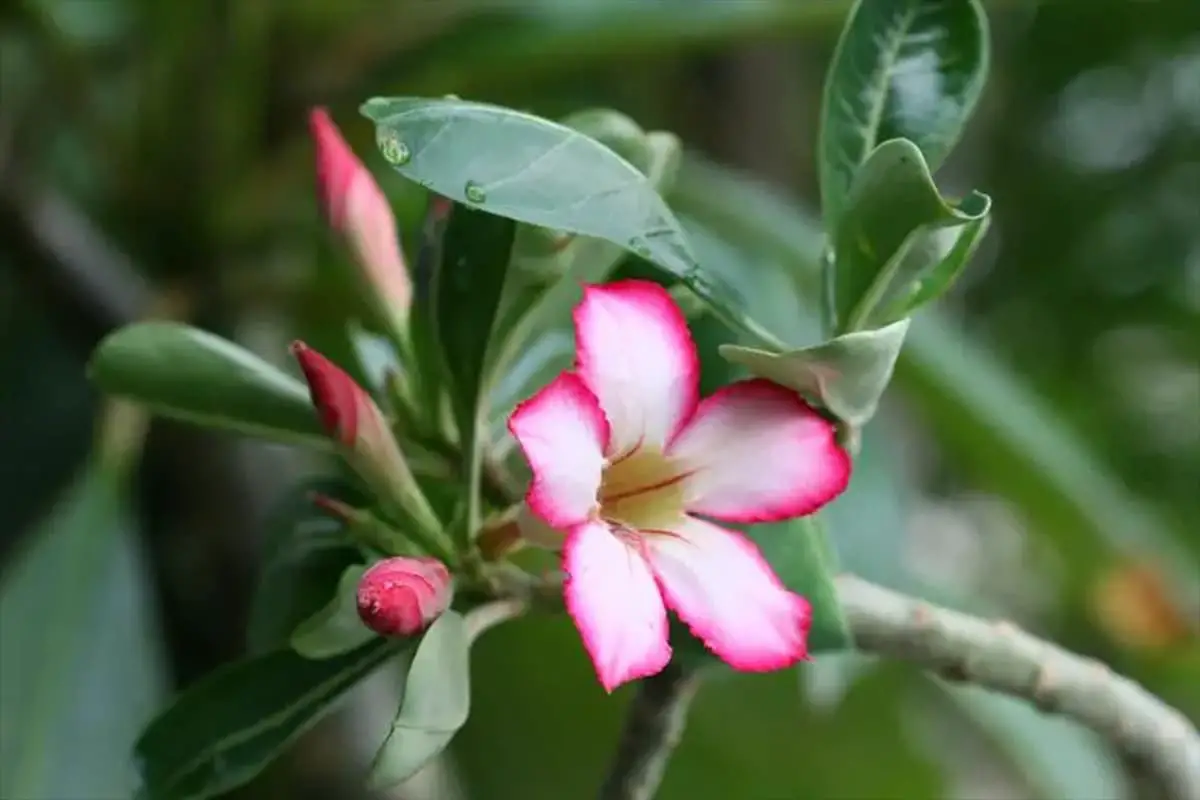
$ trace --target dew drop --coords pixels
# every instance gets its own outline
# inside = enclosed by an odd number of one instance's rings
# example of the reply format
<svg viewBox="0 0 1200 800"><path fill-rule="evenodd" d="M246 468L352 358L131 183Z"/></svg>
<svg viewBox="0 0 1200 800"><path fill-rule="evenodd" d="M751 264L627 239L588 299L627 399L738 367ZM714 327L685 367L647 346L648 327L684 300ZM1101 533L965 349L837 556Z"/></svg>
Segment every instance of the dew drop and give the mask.
<svg viewBox="0 0 1200 800"><path fill-rule="evenodd" d="M405 165L411 158L411 149L393 133L387 132L381 132L377 140L378 146L385 159L390 163L397 166Z"/></svg>
<svg viewBox="0 0 1200 800"><path fill-rule="evenodd" d="M472 203L481 204L486 201L486 193L483 188L473 181L467 181L465 188L465 198Z"/></svg>

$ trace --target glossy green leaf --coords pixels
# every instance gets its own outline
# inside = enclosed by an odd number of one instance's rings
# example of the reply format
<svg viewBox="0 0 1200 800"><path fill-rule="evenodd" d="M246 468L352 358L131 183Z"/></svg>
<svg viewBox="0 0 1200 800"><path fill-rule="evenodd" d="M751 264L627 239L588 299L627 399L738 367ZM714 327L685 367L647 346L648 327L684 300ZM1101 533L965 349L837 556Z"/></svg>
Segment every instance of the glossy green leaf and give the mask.
<svg viewBox="0 0 1200 800"><path fill-rule="evenodd" d="M292 634L290 641L292 649L305 658L319 660L341 655L362 646L376 635L362 623L357 610L357 586L367 568L363 565L352 565L344 571L327 605L299 625Z"/></svg>
<svg viewBox="0 0 1200 800"><path fill-rule="evenodd" d="M187 325L170 322L141 322L121 328L100 342L89 364L90 375L103 391L139 402L160 415L273 440L322 447L328 446L304 384L230 341Z"/></svg>
<svg viewBox="0 0 1200 800"><path fill-rule="evenodd" d="M840 333L871 329L896 320L886 314L898 298L908 297L937 267L921 241L934 229L977 222L988 214L991 199L975 192L957 204L948 203L939 193L920 150L910 141L898 139L885 142L872 151L853 182L845 211L834 234L833 253L835 320Z"/></svg>
<svg viewBox="0 0 1200 800"><path fill-rule="evenodd" d="M379 789L395 785L410 777L445 748L468 719L470 704L469 636L463 617L454 611L448 611L439 617L423 636L407 672L403 700L392 727L375 759L370 780L372 787Z"/></svg>
<svg viewBox="0 0 1200 800"><path fill-rule="evenodd" d="M905 138L914 142L934 171L956 143L977 102L984 85L991 55L987 20L979 0L857 0L845 26L826 77L819 132L818 164L824 220L828 230L836 230L850 203L848 196L858 170L877 146L890 139Z"/></svg>
<svg viewBox="0 0 1200 800"><path fill-rule="evenodd" d="M855 428L860 428L874 415L881 397L889 382L910 322L904 318L882 329L845 334L822 344L783 353L774 353L733 345L722 345L719 353L728 360L745 367L753 374L794 389L801 394L814 398L841 420Z"/></svg>
<svg viewBox="0 0 1200 800"><path fill-rule="evenodd" d="M407 178L439 194L515 220L555 230L608 240L682 279L729 324L771 341L747 315L739 293L733 287L718 282L699 267L673 214L645 176L621 156L594 139L564 125L510 109L452 98L375 98L362 105L362 113L375 122L381 151L392 156L391 165Z"/></svg>
<svg viewBox="0 0 1200 800"><path fill-rule="evenodd" d="M252 653L261 654L286 647L296 627L321 610L329 600L340 577L347 568L362 561L362 554L354 545L340 522L316 511L308 496L314 491L319 491L353 504L362 501L361 496L351 492L339 481L323 479L306 483L289 492L274 508L267 523L267 534L262 553L262 570L251 607L248 625L248 645Z"/></svg>
<svg viewBox="0 0 1200 800"><path fill-rule="evenodd" d="M132 795L138 780L128 758L129 751L140 730L167 695L169 679L157 639L158 623L152 618L153 598L123 480L105 465L92 464L78 477L0 575L0 798L101 800Z"/></svg>
<svg viewBox="0 0 1200 800"><path fill-rule="evenodd" d="M487 372L488 355L516 230L516 223L511 219L459 205L452 212L443 243L442 258L433 286L435 325L449 383L462 451L468 459L466 491L471 512L463 529L467 536L478 526L478 486L483 454L481 443L487 432L478 430L486 424L486 395L490 377Z"/></svg>
<svg viewBox="0 0 1200 800"><path fill-rule="evenodd" d="M146 729L136 745L135 756L144 782L139 800L204 800L249 782L299 736L321 719L339 698L388 659L400 653L409 642L379 639L355 651L326 660L308 660L289 650L280 650L224 666L191 686Z"/></svg>

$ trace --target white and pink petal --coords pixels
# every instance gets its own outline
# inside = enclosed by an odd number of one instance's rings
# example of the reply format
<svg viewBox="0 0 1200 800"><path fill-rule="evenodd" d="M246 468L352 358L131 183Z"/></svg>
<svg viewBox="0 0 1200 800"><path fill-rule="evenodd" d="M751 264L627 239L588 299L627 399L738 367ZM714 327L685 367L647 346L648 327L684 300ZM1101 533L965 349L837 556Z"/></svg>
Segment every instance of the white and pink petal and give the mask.
<svg viewBox="0 0 1200 800"><path fill-rule="evenodd" d="M755 544L743 535L693 517L683 517L671 530L645 537L647 555L666 603L707 647L730 666L741 671L762 672L784 668L807 658L807 638L811 620L810 603L784 586Z"/></svg>
<svg viewBox="0 0 1200 800"><path fill-rule="evenodd" d="M609 692L625 682L655 674L663 669L671 658L665 607L649 565L635 544L617 535L604 523L592 522L574 528L566 539L563 564L566 577L564 588L566 607L578 629L602 685Z"/></svg>
<svg viewBox="0 0 1200 800"><path fill-rule="evenodd" d="M595 506L604 467L604 454L608 445L609 427L595 397L577 375L564 372L531 398L518 405L509 418L509 428L531 467L533 478L526 499L530 509L555 529L564 530L587 520Z"/></svg>
<svg viewBox="0 0 1200 800"><path fill-rule="evenodd" d="M598 399L611 427L612 435L609 456L618 457L641 445L661 451L695 410L698 398L699 361L683 314L665 289L650 281L628 280L584 287L584 297L574 312L577 348L577 372Z"/></svg>
<svg viewBox="0 0 1200 800"><path fill-rule="evenodd" d="M837 443L835 425L821 416L793 391L761 378L730 384L701 401L693 417L670 446L667 454L685 475L685 507L691 512L737 523L776 521L810 514L840 495L848 484L851 471L850 455Z"/></svg>

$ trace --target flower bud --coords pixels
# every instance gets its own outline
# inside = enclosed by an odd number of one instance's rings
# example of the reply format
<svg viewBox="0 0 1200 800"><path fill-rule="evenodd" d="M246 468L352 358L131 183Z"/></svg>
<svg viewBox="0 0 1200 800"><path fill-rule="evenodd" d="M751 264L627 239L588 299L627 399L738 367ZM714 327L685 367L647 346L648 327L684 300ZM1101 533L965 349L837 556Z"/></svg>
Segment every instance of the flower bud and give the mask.
<svg viewBox="0 0 1200 800"><path fill-rule="evenodd" d="M324 108L315 108L310 113L310 131L316 145L318 194L322 209L330 226L346 239L359 269L361 281L370 301L383 316L383 320L398 332L403 331L412 299L411 281L400 249L396 224L390 205L370 172L354 154Z"/></svg>
<svg viewBox="0 0 1200 800"><path fill-rule="evenodd" d="M346 373L322 355L302 342L296 340L291 347L309 386L311 398L327 434L335 441L341 454L350 466L386 505L407 512L417 524L427 529L437 529L437 521L415 481L382 412L369 394Z"/></svg>
<svg viewBox="0 0 1200 800"><path fill-rule="evenodd" d="M426 628L448 608L452 593L451 577L446 565L434 558L417 558L395 557L377 562L366 571L358 584L357 597L358 614L365 625L382 636L410 636Z"/></svg>

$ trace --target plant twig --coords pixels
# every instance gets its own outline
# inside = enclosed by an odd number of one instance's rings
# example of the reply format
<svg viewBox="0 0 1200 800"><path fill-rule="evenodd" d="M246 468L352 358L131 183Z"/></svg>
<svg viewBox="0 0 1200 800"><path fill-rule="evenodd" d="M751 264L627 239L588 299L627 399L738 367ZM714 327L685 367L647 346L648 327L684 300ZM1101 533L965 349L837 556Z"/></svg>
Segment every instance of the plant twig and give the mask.
<svg viewBox="0 0 1200 800"><path fill-rule="evenodd" d="M599 794L600 800L649 800L656 792L670 757L682 737L690 704L698 688L699 678L695 672L686 673L677 664L671 664L661 672L642 681L631 704L614 761Z"/></svg>
<svg viewBox="0 0 1200 800"><path fill-rule="evenodd" d="M1070 653L1001 621L987 621L925 603L845 574L837 580L840 597L858 650L908 661L953 680L967 682L1031 702L1046 713L1060 713L1111 740L1128 763L1139 765L1174 800L1200 799L1200 734L1184 716L1129 679L1119 676L1099 662Z"/></svg>

